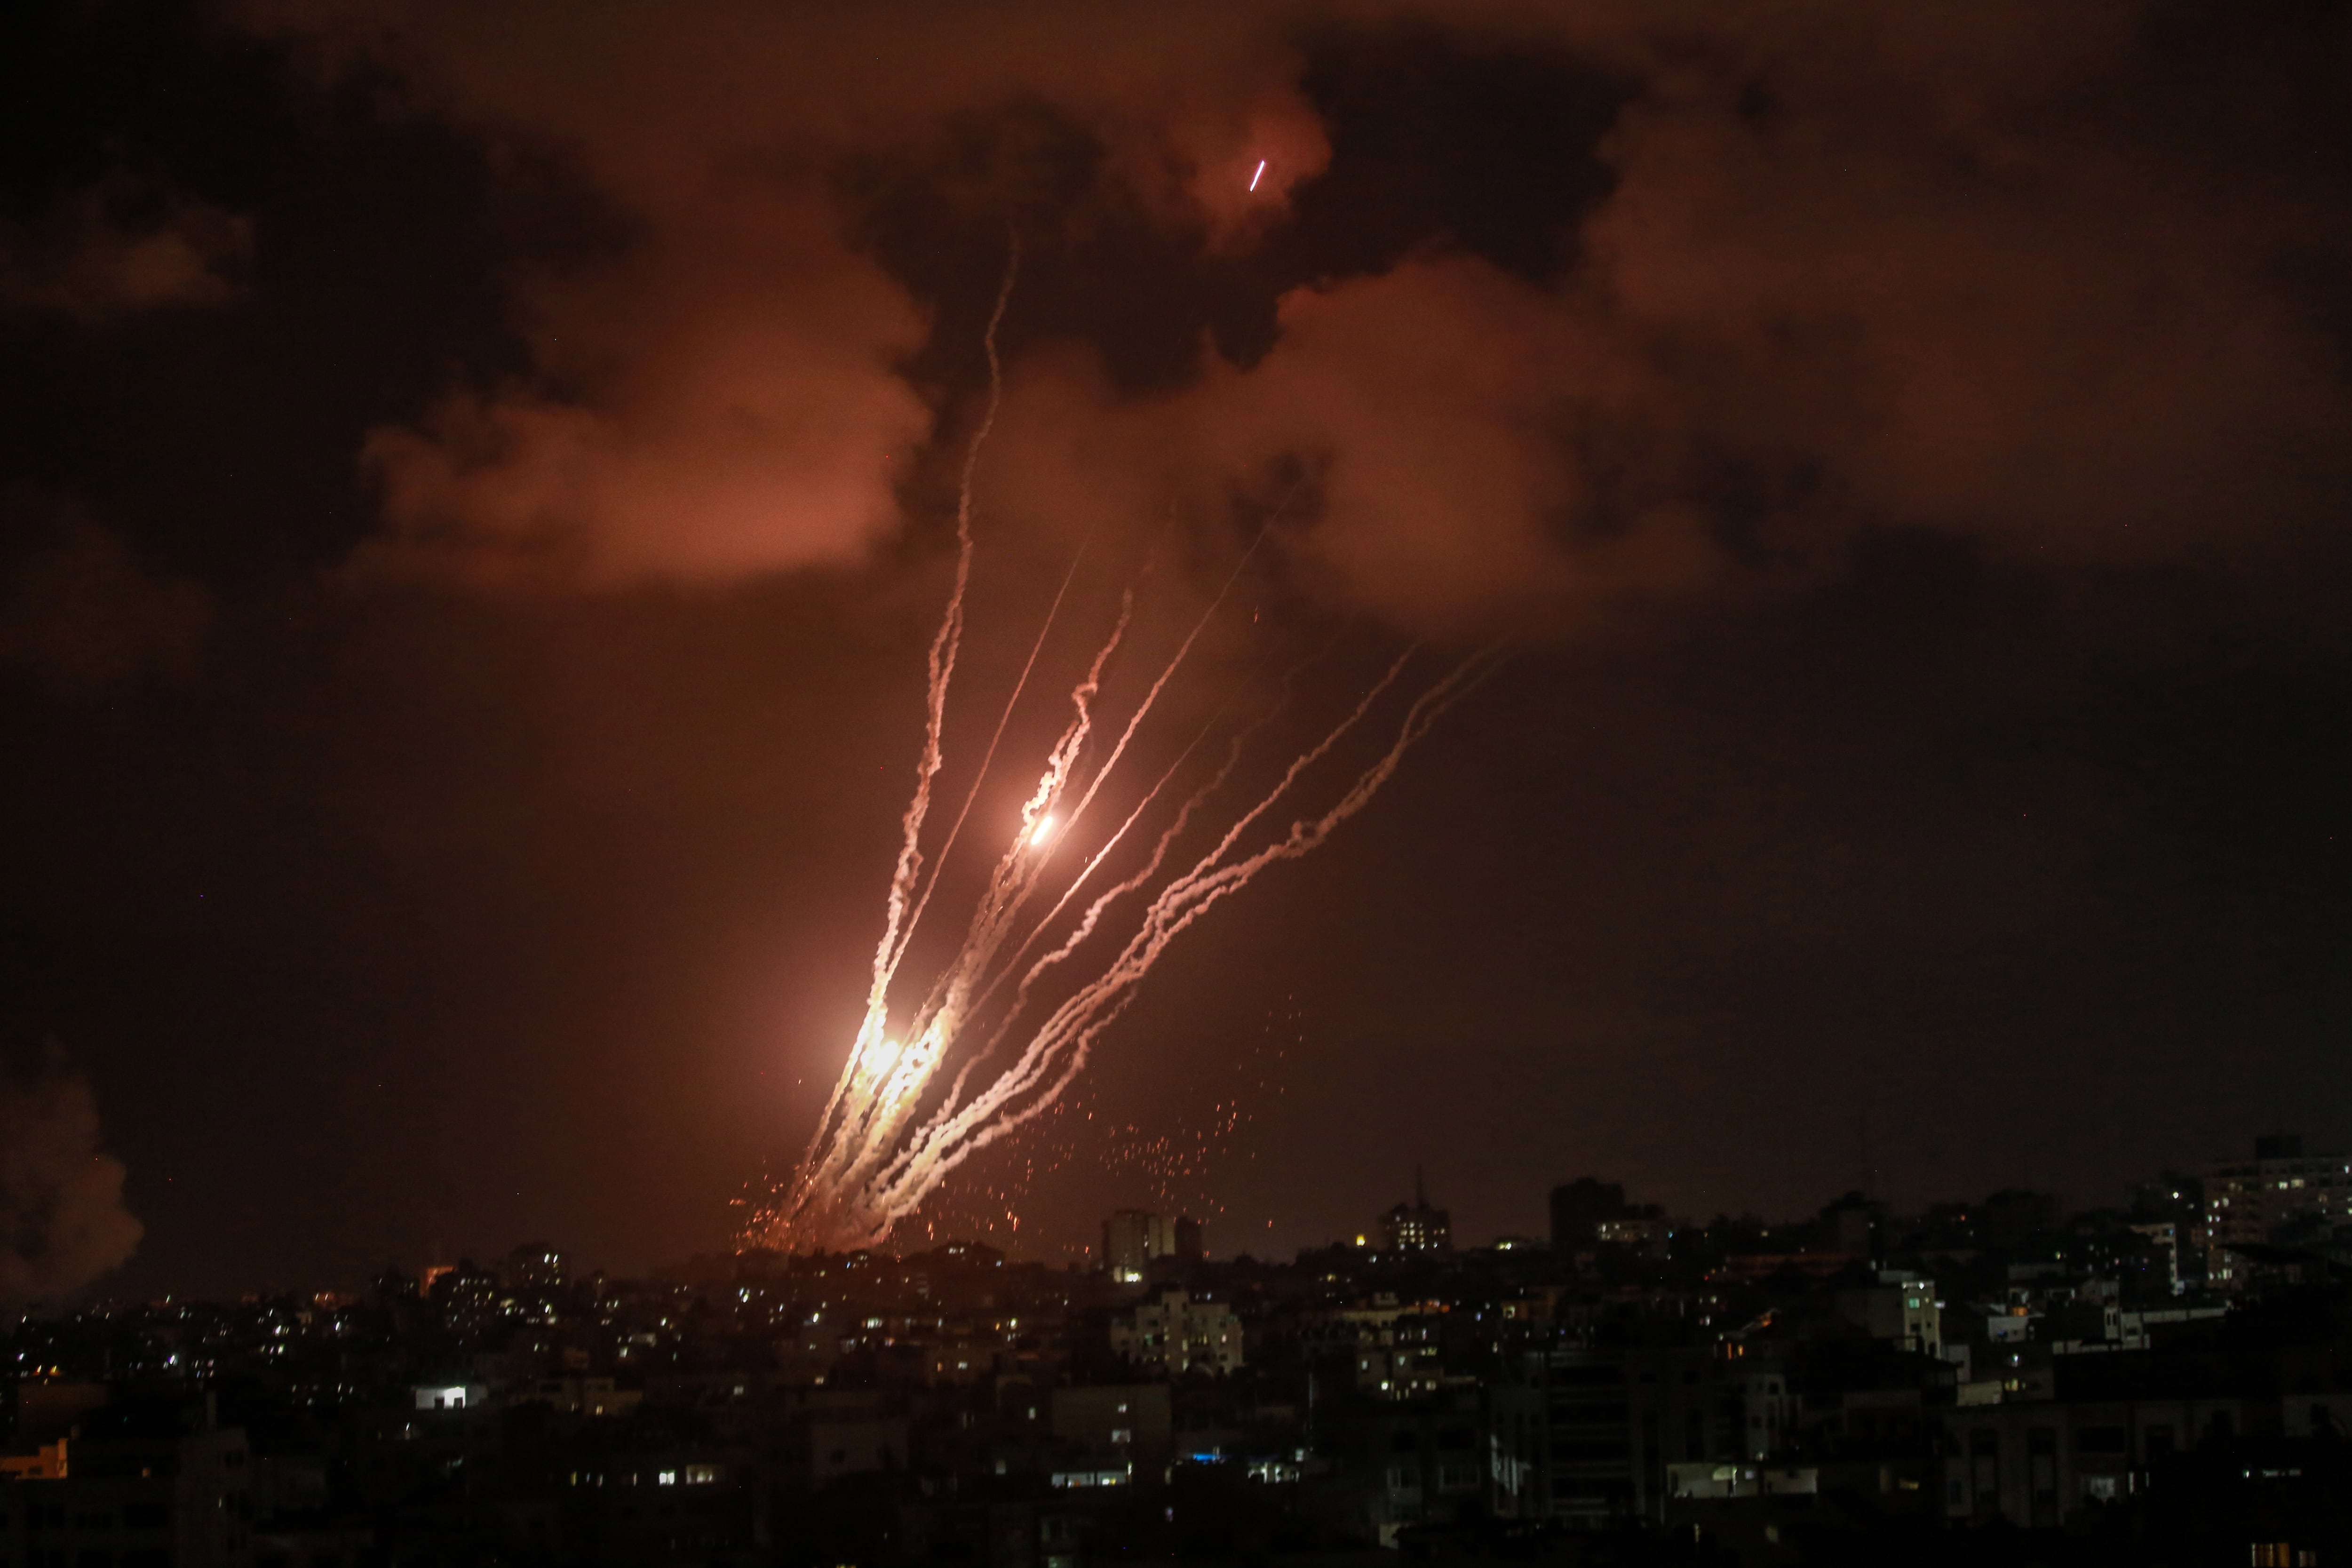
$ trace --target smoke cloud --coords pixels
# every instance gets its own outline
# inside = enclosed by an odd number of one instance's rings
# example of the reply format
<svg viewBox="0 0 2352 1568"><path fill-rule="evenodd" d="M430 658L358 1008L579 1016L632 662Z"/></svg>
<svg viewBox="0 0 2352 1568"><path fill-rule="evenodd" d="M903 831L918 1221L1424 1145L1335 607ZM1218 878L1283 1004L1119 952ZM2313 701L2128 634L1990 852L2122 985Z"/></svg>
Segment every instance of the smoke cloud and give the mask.
<svg viewBox="0 0 2352 1568"><path fill-rule="evenodd" d="M1177 502L1298 489L1288 559L1320 593L1418 630L1553 630L1660 600L1809 580L1837 569L1857 528L1963 531L2025 559L2145 560L2190 551L2252 560L2313 524L2347 450L2347 337L2328 301L2352 265L2340 202L2344 113L2310 61L2341 56L2341 20L2261 6L2219 19L2161 3L1886 8L1833 0L1732 9L1411 5L870 7L445 5L385 0L281 21L400 71L420 112L456 118L510 150L555 149L611 203L628 237L513 281L532 371L507 385L467 384L368 445L386 521L369 559L478 580L714 582L859 556L906 523L971 386L971 302L1016 229L1036 258L1008 329L1016 396L986 479L1025 523L1076 533L1114 497L1132 525L1153 526Z"/></svg>
<svg viewBox="0 0 2352 1568"><path fill-rule="evenodd" d="M122 1205L123 1164L100 1150L98 1112L88 1081L53 1056L31 1071L0 1075L0 1302L18 1307L56 1300L92 1282L130 1258L143 1235L143 1226Z"/></svg>

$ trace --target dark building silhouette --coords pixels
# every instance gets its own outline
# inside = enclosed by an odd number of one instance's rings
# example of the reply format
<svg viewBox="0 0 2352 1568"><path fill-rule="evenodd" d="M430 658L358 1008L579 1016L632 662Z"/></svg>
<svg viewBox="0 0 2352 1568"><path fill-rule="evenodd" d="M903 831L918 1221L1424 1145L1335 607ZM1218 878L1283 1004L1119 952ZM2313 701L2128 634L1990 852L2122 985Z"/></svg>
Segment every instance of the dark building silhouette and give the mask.
<svg viewBox="0 0 2352 1568"><path fill-rule="evenodd" d="M1588 1175L1554 1187L1549 1195L1550 1239L1555 1248L1568 1248L1594 1243L1603 1223L1628 1217L1629 1210L1622 1185Z"/></svg>

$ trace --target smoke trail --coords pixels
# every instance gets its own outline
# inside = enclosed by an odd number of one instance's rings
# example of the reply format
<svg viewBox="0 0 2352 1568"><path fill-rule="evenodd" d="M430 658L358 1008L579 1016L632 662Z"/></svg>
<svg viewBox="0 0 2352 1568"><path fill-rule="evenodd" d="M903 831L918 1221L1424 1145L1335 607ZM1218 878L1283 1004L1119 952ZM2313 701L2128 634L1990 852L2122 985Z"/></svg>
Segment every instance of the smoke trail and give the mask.
<svg viewBox="0 0 2352 1568"><path fill-rule="evenodd" d="M1231 826L1216 847L1188 872L1162 888L1120 955L1100 974L1064 1003L1034 1037L1024 1055L950 1128L940 1142L951 1146L962 1135L971 1143L941 1166L939 1174L1049 1105L1083 1060L1084 1048L1126 1007L1132 993L1174 936L1276 859L1297 858L1319 845L1340 822L1356 814L1401 762L1404 752L1455 698L1486 656L1475 655L1417 698L1389 750L1360 775L1340 802L1315 819L1294 822L1287 837L1235 863L1222 863L1248 826L1280 801L1306 769L1324 755L1366 716L1373 704L1402 673L1412 654L1407 652L1318 745L1295 761L1271 791ZM1077 1054L1050 1089L1016 1113L990 1125L989 1121L1038 1085L1048 1068L1067 1050Z"/></svg>
<svg viewBox="0 0 2352 1568"><path fill-rule="evenodd" d="M1063 580L997 722L963 802L936 858L933 871L906 923L906 941L910 941L945 868L945 860L951 851L985 782L1003 736L1077 571L1079 560L1075 558Z"/></svg>
<svg viewBox="0 0 2352 1568"><path fill-rule="evenodd" d="M1187 828L1230 779L1255 723L1234 736L1221 766L1180 805L1141 866L1097 897L1058 943L1023 970L1022 960L1052 930L1079 888L1164 791L1184 760L1167 769L1001 964L997 959L1046 873L1053 846L1038 841L1038 826L1066 788L1090 733L1103 667L1126 633L1132 599L1072 695L1073 711L976 906L965 940L908 1021L906 1043L862 1043L844 1080L851 1105L828 1126L798 1175L755 1212L746 1241L794 1247L877 1246L961 1164L1053 1105L1175 938L1270 865L1307 855L1369 802L1436 721L1497 665L1497 655L1483 649L1446 669L1412 699L1389 742L1331 805L1296 818L1286 832L1244 853L1248 832L1297 790L1307 774L1365 721L1419 656L1409 648L1192 864L1161 883L1135 919L1117 953L1077 984L1026 1037L1018 1056L967 1100L967 1088L1028 1008L1034 987L1047 971L1072 959L1098 932L1117 901L1150 885ZM944 1095L929 1100L934 1079L978 1024L979 1048L967 1051ZM1091 777L1085 799L1103 787L1136 727L1131 719L1116 748ZM991 1028L984 1022L990 998L1016 972L1013 997ZM1192 641L1191 636L1150 687L1139 711L1158 699Z"/></svg>
<svg viewBox="0 0 2352 1568"><path fill-rule="evenodd" d="M958 552L950 595L927 656L926 731L915 792L902 818L902 840L886 902L886 927L877 946L866 1012L848 1061L815 1127L803 1170L817 1168L836 1114L843 1111L887 1028L887 992L912 931L907 930L908 900L921 866L920 833L929 805L931 784L943 763L941 741L949 684L959 651L973 552L972 499L978 459L1001 408L1003 380L997 337L1017 278L1021 251L1017 230L1009 237L1005 271L982 338L989 374L989 390L982 416L969 443L960 476L956 524Z"/></svg>
<svg viewBox="0 0 2352 1568"><path fill-rule="evenodd" d="M1171 841L1180 833L1194 809L1223 783L1238 759L1246 730L1235 737L1223 769L1187 803L1162 838L1144 871L1118 885L1090 906L1087 919L1063 947L1026 973L1011 1005L993 1034L967 1058L928 1123L885 1176L893 1176L961 1106L964 1090L972 1073L991 1058L1025 1007L1030 988L1036 977L1090 934L1102 908L1121 893L1139 886L1160 864ZM1086 866L973 1003L974 1011L984 1008L999 988L1098 867L1108 858L1213 729L1217 720L1211 721L1162 774L1110 838L1087 859Z"/></svg>
<svg viewBox="0 0 2352 1568"><path fill-rule="evenodd" d="M912 930L901 934L899 919L921 861L919 831L929 803L929 785L943 763L941 740L948 690L960 647L974 546L972 531L973 489L979 458L994 426L1002 405L1003 375L997 338L1016 280L1021 253L1017 231L1010 237L1005 273L982 337L988 372L988 392L982 416L969 443L960 476L956 515L957 561L950 598L928 656L926 735L916 794L906 814L901 854L893 880L882 951L888 954L887 964L877 962L877 988L886 988L902 956Z"/></svg>
<svg viewBox="0 0 2352 1568"><path fill-rule="evenodd" d="M1271 864L1307 855L1370 800L1434 721L1496 665L1497 656L1482 649L1443 672L1413 698L1383 751L1358 772L1336 802L1293 820L1286 832L1244 853L1244 839L1370 715L1419 655L1411 647L1251 805L1225 825L1208 851L1151 892L1113 956L1078 982L1025 1037L1016 1057L967 1100L966 1090L1025 1018L1039 982L1102 935L1112 910L1160 879L1172 850L1233 775L1248 739L1274 711L1232 736L1223 763L1174 811L1142 865L1095 897L1058 942L1023 968L1090 879L1148 814L1218 721L1202 730L1033 921L1024 916L1093 804L1118 777L1129 749L1273 527L1269 517L1220 590L1152 679L1065 816L1059 811L1094 738L1104 672L1133 624L1135 590L1124 592L1116 622L1069 696L1070 712L974 905L961 942L895 1037L889 1000L894 984L1070 584L1066 576L927 879L922 835L943 757L947 696L960 650L973 552L973 488L979 457L1001 406L1003 373L996 342L1020 263L1016 241L984 335L990 393L962 461L957 509L958 559L951 591L928 656L924 742L887 895L865 1016L796 1173L753 1209L744 1243L800 1248L880 1245L963 1162L1052 1106L1175 938ZM944 1094L933 1088L941 1068L961 1057ZM1008 980L1013 993L993 1016L991 1007Z"/></svg>

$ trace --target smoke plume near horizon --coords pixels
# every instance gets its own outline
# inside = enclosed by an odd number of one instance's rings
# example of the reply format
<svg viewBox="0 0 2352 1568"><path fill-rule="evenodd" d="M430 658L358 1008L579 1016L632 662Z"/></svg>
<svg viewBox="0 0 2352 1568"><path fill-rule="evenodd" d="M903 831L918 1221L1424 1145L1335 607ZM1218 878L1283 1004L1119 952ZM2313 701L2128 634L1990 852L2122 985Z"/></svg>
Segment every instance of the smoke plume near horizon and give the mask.
<svg viewBox="0 0 2352 1568"><path fill-rule="evenodd" d="M143 1236L145 1227L124 1205L122 1189L127 1172L122 1163L102 1150L96 1100L86 1079L54 1050L31 1068L0 1071L0 1306L18 1308L55 1301L87 1286L129 1259Z"/></svg>

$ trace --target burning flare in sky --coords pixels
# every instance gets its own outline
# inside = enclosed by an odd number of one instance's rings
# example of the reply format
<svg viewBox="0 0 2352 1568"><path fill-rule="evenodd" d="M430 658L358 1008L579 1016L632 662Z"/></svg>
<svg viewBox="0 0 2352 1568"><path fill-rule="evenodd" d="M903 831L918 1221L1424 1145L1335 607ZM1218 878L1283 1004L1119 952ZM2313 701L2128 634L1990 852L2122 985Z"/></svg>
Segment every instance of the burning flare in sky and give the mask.
<svg viewBox="0 0 2352 1568"><path fill-rule="evenodd" d="M1165 793L1201 738L1145 791L1103 843L1082 856L1077 833L1223 596L1197 621L1097 763L1100 678L1130 626L1132 595L1070 698L1072 711L974 908L962 941L916 1006L894 1018L891 997L911 942L1044 644L1041 631L961 806L924 875L923 831L943 762L940 731L961 637L972 556L972 479L1003 394L997 336L1014 278L1010 266L984 338L991 377L988 405L964 457L957 515L958 558L949 601L929 648L926 731L914 794L906 811L863 1019L843 1070L796 1172L753 1205L741 1244L799 1250L880 1246L960 1164L1055 1104L1174 937L1270 864L1307 855L1367 803L1442 713L1493 667L1496 655L1481 650L1447 669L1410 701L1386 745L1335 800L1250 845L1251 833L1402 679L1416 652L1409 649L1194 860L1169 870L1171 851L1234 770L1250 731L1231 737L1223 763L1170 814L1142 863L1066 920L1084 889ZM1099 938L1103 948L1056 1005L1032 1018L1034 988Z"/></svg>

